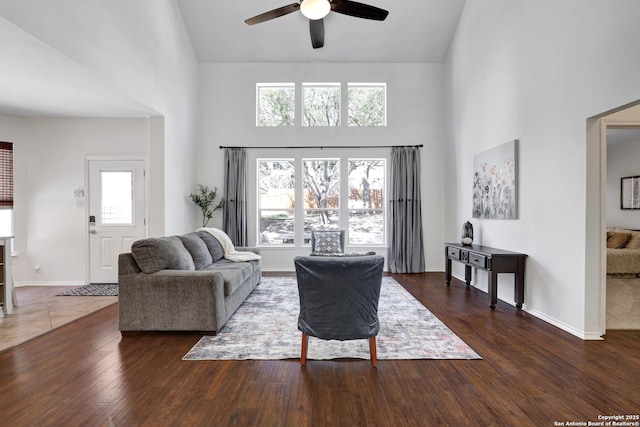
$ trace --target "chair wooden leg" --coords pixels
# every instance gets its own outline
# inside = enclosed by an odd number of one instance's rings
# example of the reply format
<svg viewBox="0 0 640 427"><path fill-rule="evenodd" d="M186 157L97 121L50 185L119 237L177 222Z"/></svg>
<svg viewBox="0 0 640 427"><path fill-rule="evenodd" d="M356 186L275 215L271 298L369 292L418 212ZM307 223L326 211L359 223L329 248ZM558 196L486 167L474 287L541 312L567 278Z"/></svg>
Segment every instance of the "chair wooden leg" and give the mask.
<svg viewBox="0 0 640 427"><path fill-rule="evenodd" d="M377 353L376 340L375 336L369 338L369 347L370 351L371 363L372 367L377 367Z"/></svg>
<svg viewBox="0 0 640 427"><path fill-rule="evenodd" d="M302 335L301 355L300 360L301 365L305 367L307 359L308 339L308 335L307 334L303 332Z"/></svg>

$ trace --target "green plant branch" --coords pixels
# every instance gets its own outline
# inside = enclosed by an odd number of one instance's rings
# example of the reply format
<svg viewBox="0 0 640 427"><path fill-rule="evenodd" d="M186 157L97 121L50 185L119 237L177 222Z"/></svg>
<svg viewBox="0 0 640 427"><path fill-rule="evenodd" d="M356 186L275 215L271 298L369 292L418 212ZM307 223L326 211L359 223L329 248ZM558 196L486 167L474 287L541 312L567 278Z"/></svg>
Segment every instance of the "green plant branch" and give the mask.
<svg viewBox="0 0 640 427"><path fill-rule="evenodd" d="M199 207L203 216L203 220L202 227L206 227L215 212L224 208L224 198L221 198L217 204L214 203L217 197L217 187L213 187L212 191L209 187L198 184L198 192L189 194L189 198L193 201L195 205Z"/></svg>

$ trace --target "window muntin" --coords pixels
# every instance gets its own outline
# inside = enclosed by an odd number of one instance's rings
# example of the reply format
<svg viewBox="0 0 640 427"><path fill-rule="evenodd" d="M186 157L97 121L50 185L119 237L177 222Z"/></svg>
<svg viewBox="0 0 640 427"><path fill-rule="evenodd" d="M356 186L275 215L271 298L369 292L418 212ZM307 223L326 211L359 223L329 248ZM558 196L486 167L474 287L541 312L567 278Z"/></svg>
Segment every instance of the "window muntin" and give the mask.
<svg viewBox="0 0 640 427"><path fill-rule="evenodd" d="M302 126L340 126L341 106L341 87L340 83L302 83L303 99L303 103L302 107L303 115Z"/></svg>
<svg viewBox="0 0 640 427"><path fill-rule="evenodd" d="M295 184L296 180L295 173L295 159L257 159L258 173L258 197L259 245L272 245L295 244Z"/></svg>
<svg viewBox="0 0 640 427"><path fill-rule="evenodd" d="M348 126L386 126L386 84L382 83L348 83Z"/></svg>
<svg viewBox="0 0 640 427"><path fill-rule="evenodd" d="M383 245L385 241L385 212L384 208L385 202L385 179L386 163L385 159L348 159L349 179L348 212L349 234L349 245Z"/></svg>
<svg viewBox="0 0 640 427"><path fill-rule="evenodd" d="M257 126L266 127L294 126L295 122L295 87L293 83L270 84L257 83Z"/></svg>
<svg viewBox="0 0 640 427"><path fill-rule="evenodd" d="M101 211L100 220L103 225L134 225L133 206L133 171L100 171L101 191Z"/></svg>

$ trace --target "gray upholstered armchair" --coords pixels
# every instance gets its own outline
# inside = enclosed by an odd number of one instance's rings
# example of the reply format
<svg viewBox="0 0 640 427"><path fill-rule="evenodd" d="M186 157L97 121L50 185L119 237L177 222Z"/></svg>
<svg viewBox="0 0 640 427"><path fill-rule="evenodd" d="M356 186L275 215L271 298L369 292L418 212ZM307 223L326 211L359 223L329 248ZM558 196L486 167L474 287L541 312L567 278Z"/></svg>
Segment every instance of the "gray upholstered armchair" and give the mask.
<svg viewBox="0 0 640 427"><path fill-rule="evenodd" d="M369 344L372 366L377 367L377 357L375 337L379 331L378 308L384 262L384 257L379 255L363 256L328 257L316 256L299 256L294 259L300 300L300 312L298 320L298 328L302 333L301 365L306 365L308 335L327 340L338 340L369 339Z"/></svg>

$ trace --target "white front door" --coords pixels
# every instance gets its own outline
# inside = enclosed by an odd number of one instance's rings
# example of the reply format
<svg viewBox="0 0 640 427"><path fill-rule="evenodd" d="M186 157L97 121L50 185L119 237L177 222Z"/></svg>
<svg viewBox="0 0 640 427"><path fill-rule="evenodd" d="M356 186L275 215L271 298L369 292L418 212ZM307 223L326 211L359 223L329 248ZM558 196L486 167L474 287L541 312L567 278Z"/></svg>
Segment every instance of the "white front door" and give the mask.
<svg viewBox="0 0 640 427"><path fill-rule="evenodd" d="M89 273L90 283L117 283L118 257L120 253L129 252L133 241L146 237L146 226L145 222L146 202L144 160L88 160L89 181L88 191Z"/></svg>

